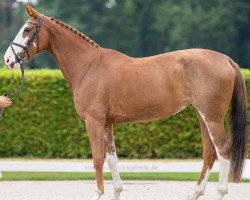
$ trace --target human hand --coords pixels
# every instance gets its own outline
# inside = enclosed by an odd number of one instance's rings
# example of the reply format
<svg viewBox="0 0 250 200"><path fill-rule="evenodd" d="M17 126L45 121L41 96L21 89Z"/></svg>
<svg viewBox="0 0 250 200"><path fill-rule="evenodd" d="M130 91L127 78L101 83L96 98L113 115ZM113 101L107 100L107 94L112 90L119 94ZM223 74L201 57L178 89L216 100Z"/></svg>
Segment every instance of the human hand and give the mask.
<svg viewBox="0 0 250 200"><path fill-rule="evenodd" d="M4 96L0 96L0 107L4 108L9 107L12 103L12 102L9 98Z"/></svg>

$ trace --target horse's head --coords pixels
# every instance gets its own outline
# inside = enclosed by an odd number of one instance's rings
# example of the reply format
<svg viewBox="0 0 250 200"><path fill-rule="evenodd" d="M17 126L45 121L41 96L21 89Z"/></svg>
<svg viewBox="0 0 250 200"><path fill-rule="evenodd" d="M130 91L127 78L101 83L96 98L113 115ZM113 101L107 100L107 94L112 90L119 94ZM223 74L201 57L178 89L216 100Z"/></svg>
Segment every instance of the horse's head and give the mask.
<svg viewBox="0 0 250 200"><path fill-rule="evenodd" d="M35 55L40 52L48 48L49 40L48 32L45 25L45 20L46 18L33 8L29 5L25 5L25 9L29 17L28 21L25 24L21 29L17 35L14 40L10 45L7 50L4 57L5 64L6 64L8 68L18 68L21 66L17 65L19 62L23 62L28 61Z"/></svg>

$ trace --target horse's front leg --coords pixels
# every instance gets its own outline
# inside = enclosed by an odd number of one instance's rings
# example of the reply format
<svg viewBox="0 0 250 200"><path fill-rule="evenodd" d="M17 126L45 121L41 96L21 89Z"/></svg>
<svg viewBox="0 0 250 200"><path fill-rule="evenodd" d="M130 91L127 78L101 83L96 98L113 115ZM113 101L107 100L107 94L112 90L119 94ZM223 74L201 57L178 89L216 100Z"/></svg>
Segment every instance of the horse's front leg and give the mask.
<svg viewBox="0 0 250 200"><path fill-rule="evenodd" d="M118 200L120 199L120 195L123 189L122 188L122 184L121 180L117 166L117 157L115 144L113 136L113 129L112 125L106 125L105 128L104 135L105 141L105 145L107 160L107 162L111 172L114 186L114 195L113 200Z"/></svg>
<svg viewBox="0 0 250 200"><path fill-rule="evenodd" d="M93 162L95 170L96 180L96 184L97 188L91 200L99 200L102 195L103 195L104 191L103 169L103 167L105 158L104 137L104 126L100 121L90 118L92 119L86 119L85 121L86 127L88 134L92 152Z"/></svg>

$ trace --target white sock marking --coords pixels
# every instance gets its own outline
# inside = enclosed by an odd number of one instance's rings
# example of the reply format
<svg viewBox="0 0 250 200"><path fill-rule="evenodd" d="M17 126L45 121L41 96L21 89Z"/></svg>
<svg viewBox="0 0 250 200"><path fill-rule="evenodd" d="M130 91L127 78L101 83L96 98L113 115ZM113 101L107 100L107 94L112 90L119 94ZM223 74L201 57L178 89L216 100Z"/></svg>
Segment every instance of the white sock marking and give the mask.
<svg viewBox="0 0 250 200"><path fill-rule="evenodd" d="M203 179L199 185L197 185L196 190L198 192L202 194L204 193L207 182L209 178L209 176L211 172L210 168L209 170L208 168L205 174Z"/></svg>
<svg viewBox="0 0 250 200"><path fill-rule="evenodd" d="M203 179L200 184L196 186L194 193L188 200L195 200L197 199L204 194L207 182L208 182L209 177L211 170L209 169L208 168L205 174Z"/></svg>
<svg viewBox="0 0 250 200"><path fill-rule="evenodd" d="M117 166L117 157L116 153L110 154L111 153L107 153L107 161L109 168L110 168L113 180L114 188L114 200L119 200L119 197L122 190L122 184L121 180Z"/></svg>
<svg viewBox="0 0 250 200"><path fill-rule="evenodd" d="M217 155L219 162L219 175L218 190L219 198L217 199L222 199L225 194L227 194L228 188L228 180L230 169L230 160L223 158L224 157L220 155L219 151L214 142L213 135L212 137L211 131L205 119L205 115L199 111L198 111L204 121L206 125L211 139L214 144L214 145Z"/></svg>
<svg viewBox="0 0 250 200"><path fill-rule="evenodd" d="M103 194L104 193L96 189L94 194L91 199L92 200L99 200Z"/></svg>
<svg viewBox="0 0 250 200"><path fill-rule="evenodd" d="M221 197L223 197L226 193L227 195L228 187L228 180L230 169L230 160L226 159L219 155L218 154L219 164L219 175L218 192Z"/></svg>

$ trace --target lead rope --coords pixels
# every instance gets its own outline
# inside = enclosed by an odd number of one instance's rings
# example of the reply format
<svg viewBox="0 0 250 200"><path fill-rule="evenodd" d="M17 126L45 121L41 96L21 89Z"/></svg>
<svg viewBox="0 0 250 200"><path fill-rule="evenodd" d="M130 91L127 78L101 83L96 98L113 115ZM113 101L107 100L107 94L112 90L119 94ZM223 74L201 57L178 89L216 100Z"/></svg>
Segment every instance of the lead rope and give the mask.
<svg viewBox="0 0 250 200"><path fill-rule="evenodd" d="M23 89L24 83L24 68L21 60L17 57L16 53L11 45L12 50L16 57L17 61L18 62L15 62L20 64L21 74L22 75L21 79L21 83L18 89L12 91L8 93L4 93L3 96L7 97L7 96L13 101L11 102L15 102L19 97L20 96ZM4 109L3 107L0 107L0 121L3 117L3 113Z"/></svg>

